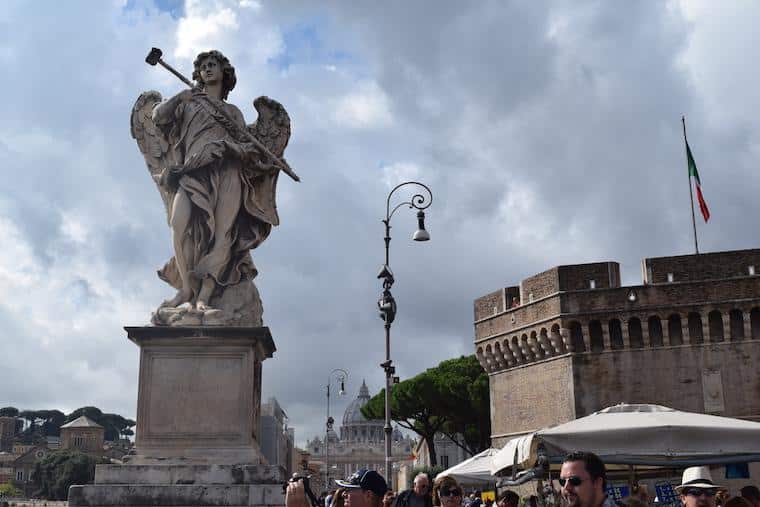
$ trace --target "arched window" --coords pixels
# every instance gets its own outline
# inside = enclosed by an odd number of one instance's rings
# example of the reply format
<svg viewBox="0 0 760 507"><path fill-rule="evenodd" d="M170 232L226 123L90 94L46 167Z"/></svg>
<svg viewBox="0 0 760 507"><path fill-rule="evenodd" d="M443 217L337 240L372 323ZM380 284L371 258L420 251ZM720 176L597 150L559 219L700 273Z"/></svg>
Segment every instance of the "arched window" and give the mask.
<svg viewBox="0 0 760 507"><path fill-rule="evenodd" d="M648 329L649 333L650 343L652 347L659 347L663 346L663 335L661 322L659 316L654 315L649 317L648 322Z"/></svg>
<svg viewBox="0 0 760 507"><path fill-rule="evenodd" d="M630 343L631 348L643 348L643 336L642 331L641 322L636 316L628 320L628 327Z"/></svg>
<svg viewBox="0 0 760 507"><path fill-rule="evenodd" d="M751 310L750 314L751 332L751 337L754 339L760 339L760 308L755 307Z"/></svg>
<svg viewBox="0 0 760 507"><path fill-rule="evenodd" d="M536 331L531 331L529 343L532 351L536 351L534 352L536 359L540 359L544 357L544 352L543 348L539 342L538 337Z"/></svg>
<svg viewBox="0 0 760 507"><path fill-rule="evenodd" d="M528 341L528 335L524 333L521 337L521 349L526 360L529 362L534 360L534 356L532 350Z"/></svg>
<svg viewBox="0 0 760 507"><path fill-rule="evenodd" d="M582 327L580 323L576 321L572 321L569 326L570 332L570 340L573 352L585 352L585 344L584 344Z"/></svg>
<svg viewBox="0 0 760 507"><path fill-rule="evenodd" d="M552 344L548 337L548 334L546 328L542 328L539 333L539 342L545 347L547 356L553 356L556 352Z"/></svg>
<svg viewBox="0 0 760 507"><path fill-rule="evenodd" d="M515 361L514 357L511 351L509 344L509 338L505 338L502 343L502 350L508 365L509 364L514 365Z"/></svg>
<svg viewBox="0 0 760 507"><path fill-rule="evenodd" d="M624 344L623 339L621 323L619 319L611 319L608 324L611 346L612 350L619 350L624 348Z"/></svg>
<svg viewBox="0 0 760 507"><path fill-rule="evenodd" d="M688 324L690 343L695 344L699 344L704 343L703 328L701 316L700 314L695 312L688 313Z"/></svg>
<svg viewBox="0 0 760 507"><path fill-rule="evenodd" d="M737 309L733 309L729 312L730 326L730 337L731 341L737 341L745 339L744 332L744 327L743 314L741 310Z"/></svg>
<svg viewBox="0 0 760 507"><path fill-rule="evenodd" d="M500 343L497 341L494 345L494 353L496 362L498 367L503 367L505 364L505 360L504 356L502 352Z"/></svg>
<svg viewBox="0 0 760 507"><path fill-rule="evenodd" d="M566 352L566 348L562 337L560 333L560 327L557 323L551 326L550 333L558 353L562 353Z"/></svg>
<svg viewBox="0 0 760 507"><path fill-rule="evenodd" d="M490 345L489 343L486 347L485 352L485 356L486 366L484 369L488 372L490 372L494 370L494 363L492 350Z"/></svg>
<svg viewBox="0 0 760 507"><path fill-rule="evenodd" d="M519 340L517 336L512 336L512 351L516 358L519 363L523 363L526 362L519 345Z"/></svg>
<svg viewBox="0 0 760 507"><path fill-rule="evenodd" d="M601 324L598 320L593 320L589 322L590 347L592 352L599 352L604 350L603 332Z"/></svg>
<svg viewBox="0 0 760 507"><path fill-rule="evenodd" d="M724 340L723 321L721 313L716 309L708 314L708 318L710 338L710 342L723 342Z"/></svg>
<svg viewBox="0 0 760 507"><path fill-rule="evenodd" d="M668 319L668 332L670 340L670 345L683 345L683 338L681 318L679 314L672 314Z"/></svg>
<svg viewBox="0 0 760 507"><path fill-rule="evenodd" d="M485 359L482 347L478 347L476 353L476 357L478 361L485 370L486 364Z"/></svg>

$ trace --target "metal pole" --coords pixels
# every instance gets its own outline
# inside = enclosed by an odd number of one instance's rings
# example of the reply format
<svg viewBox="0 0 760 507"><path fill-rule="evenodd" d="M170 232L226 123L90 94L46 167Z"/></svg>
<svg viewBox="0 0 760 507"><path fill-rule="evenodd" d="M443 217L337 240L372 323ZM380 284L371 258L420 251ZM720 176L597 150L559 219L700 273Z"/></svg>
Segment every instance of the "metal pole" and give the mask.
<svg viewBox="0 0 760 507"><path fill-rule="evenodd" d="M385 245L385 262L378 277L383 279L383 290L381 298L378 302L379 313L385 324L385 361L381 365L385 372L386 381L385 392L385 422L384 426L385 440L385 478L389 485L393 483L392 472L392 437L391 414L391 390L394 379L395 368L392 364L390 352L390 329L396 313L396 304L391 292L391 288L394 282L394 278L389 265L390 221L396 210L403 206L419 210L418 218L422 229L424 215L422 211L428 208L432 202L432 193L426 185L415 181L406 181L393 188L387 196L386 205L386 217L382 221L385 227L384 241ZM390 204L392 195L400 188L409 185L413 185L423 189L428 194L414 194L409 201L401 202L391 210Z"/></svg>
<svg viewBox="0 0 760 507"><path fill-rule="evenodd" d="M385 423L384 427L385 437L385 476L389 484L391 483L391 467L392 445L392 430L391 421L390 398L390 394L392 383L390 369L386 369L385 413ZM385 327L386 353L386 361L390 361L390 322Z"/></svg>
<svg viewBox="0 0 760 507"><path fill-rule="evenodd" d="M325 484L324 488L329 491L329 432L330 428L329 424L330 416L330 388L331 376L329 376L327 386L327 414L325 436Z"/></svg>
<svg viewBox="0 0 760 507"><path fill-rule="evenodd" d="M341 383L341 390L339 394L344 394L344 383L348 377L348 371L339 368L336 368L329 373L326 392L327 394L327 416L325 434L325 490L329 491L330 485L329 445L330 431L333 427L333 421L330 415L330 387L336 373L337 373Z"/></svg>
<svg viewBox="0 0 760 507"><path fill-rule="evenodd" d="M391 484L391 464L392 444L391 439L392 435L391 416L390 402L391 380L391 371L390 367L391 363L390 346L390 331L392 319L386 319L385 326L385 359L387 366L385 369L386 378L385 395L385 422L384 426L385 446L385 477L387 482ZM385 266L389 265L390 224L390 223L388 218L385 222ZM388 292L390 295L390 287L387 287Z"/></svg>
<svg viewBox="0 0 760 507"><path fill-rule="evenodd" d="M686 150L687 162L687 175L689 186L689 191L691 206L691 214L693 229L695 249L695 253L699 255L697 234L695 217L693 201L693 196L691 176L689 162L689 150L688 143L686 135L685 120L685 116L682 116L683 132Z"/></svg>

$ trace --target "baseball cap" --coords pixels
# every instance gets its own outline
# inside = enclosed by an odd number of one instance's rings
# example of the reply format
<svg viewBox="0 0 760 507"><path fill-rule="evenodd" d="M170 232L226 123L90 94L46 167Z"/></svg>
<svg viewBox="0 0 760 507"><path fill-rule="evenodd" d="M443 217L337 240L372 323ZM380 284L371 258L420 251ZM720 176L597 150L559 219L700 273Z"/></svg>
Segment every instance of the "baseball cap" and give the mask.
<svg viewBox="0 0 760 507"><path fill-rule="evenodd" d="M386 481L377 471L364 469L361 469L357 471L344 481L340 480L336 480L336 483L340 486L346 488L360 488L364 490L369 490L379 497L382 497L388 489Z"/></svg>

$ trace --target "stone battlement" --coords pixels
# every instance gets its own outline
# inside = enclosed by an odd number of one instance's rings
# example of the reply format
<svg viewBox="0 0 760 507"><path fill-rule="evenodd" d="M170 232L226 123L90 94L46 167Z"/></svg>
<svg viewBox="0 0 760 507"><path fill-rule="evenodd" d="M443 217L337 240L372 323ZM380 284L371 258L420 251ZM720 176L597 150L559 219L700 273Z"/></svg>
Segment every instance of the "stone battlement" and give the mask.
<svg viewBox="0 0 760 507"><path fill-rule="evenodd" d="M519 286L508 287L476 299L474 307L476 354L485 370L491 373L565 354L594 353L607 351L691 345L760 339L760 275L760 249L650 258L642 260L643 285L621 286L618 262L606 262L555 267L523 280Z"/></svg>

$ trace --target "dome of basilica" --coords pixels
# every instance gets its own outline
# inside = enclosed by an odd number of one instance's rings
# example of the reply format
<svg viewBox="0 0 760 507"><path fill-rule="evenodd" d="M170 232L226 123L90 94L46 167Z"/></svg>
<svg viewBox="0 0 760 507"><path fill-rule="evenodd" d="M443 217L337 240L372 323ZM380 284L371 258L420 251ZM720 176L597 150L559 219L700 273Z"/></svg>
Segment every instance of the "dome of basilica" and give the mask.
<svg viewBox="0 0 760 507"><path fill-rule="evenodd" d="M384 438L383 433L384 421L380 419L369 420L362 414L361 409L370 399L369 392L365 382L363 381L358 396L349 404L344 413L341 429L341 440L379 442Z"/></svg>
<svg viewBox="0 0 760 507"><path fill-rule="evenodd" d="M361 409L370 399L369 392L365 382L363 381L358 397L349 404L344 413L342 424L344 426L351 425L357 423L365 423L369 422L366 417L362 414Z"/></svg>

